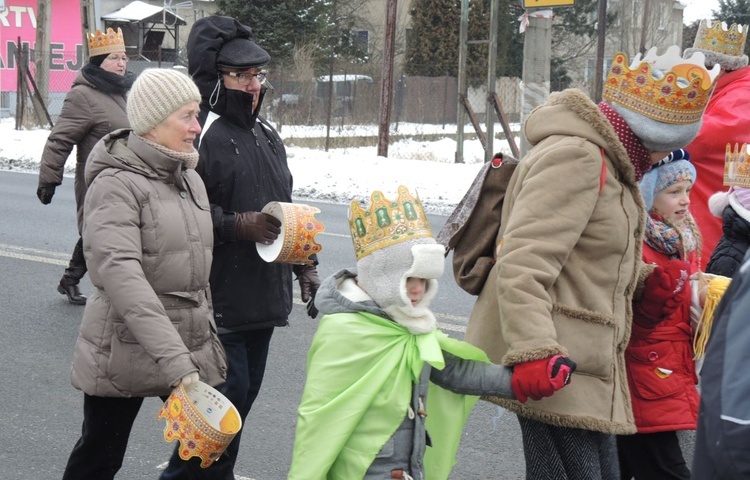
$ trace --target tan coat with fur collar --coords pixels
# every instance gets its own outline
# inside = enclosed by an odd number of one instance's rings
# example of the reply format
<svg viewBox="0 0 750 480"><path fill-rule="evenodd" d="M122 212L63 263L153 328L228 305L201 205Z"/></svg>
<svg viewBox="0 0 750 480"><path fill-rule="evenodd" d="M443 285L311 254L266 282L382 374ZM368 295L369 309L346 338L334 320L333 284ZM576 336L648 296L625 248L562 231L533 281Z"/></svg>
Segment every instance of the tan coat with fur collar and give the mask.
<svg viewBox="0 0 750 480"><path fill-rule="evenodd" d="M641 259L642 236L645 226L645 214L633 167L613 128L591 100L577 89L551 94L546 103L533 111L525 125L525 133L533 148L520 163L509 185L498 239L503 239L497 261L474 307L466 333L466 340L484 349L494 362L512 365L561 353L569 355L579 366L570 384L549 398L524 403L494 398L490 399L522 416L558 426L580 428L616 434L634 433L635 429L625 368L624 351L629 339L632 316L631 299L649 270L645 268ZM606 181L600 189L603 160L606 168Z"/></svg>

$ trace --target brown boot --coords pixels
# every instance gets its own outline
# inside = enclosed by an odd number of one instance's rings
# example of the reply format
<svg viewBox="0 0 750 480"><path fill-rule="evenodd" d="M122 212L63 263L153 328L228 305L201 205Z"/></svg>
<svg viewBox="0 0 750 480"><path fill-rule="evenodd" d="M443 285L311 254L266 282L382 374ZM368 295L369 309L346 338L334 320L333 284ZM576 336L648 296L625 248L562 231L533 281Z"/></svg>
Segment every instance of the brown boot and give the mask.
<svg viewBox="0 0 750 480"><path fill-rule="evenodd" d="M82 295L79 289L77 279L67 276L63 276L56 290L60 293L67 296L69 303L77 305L85 305L87 300L86 296Z"/></svg>

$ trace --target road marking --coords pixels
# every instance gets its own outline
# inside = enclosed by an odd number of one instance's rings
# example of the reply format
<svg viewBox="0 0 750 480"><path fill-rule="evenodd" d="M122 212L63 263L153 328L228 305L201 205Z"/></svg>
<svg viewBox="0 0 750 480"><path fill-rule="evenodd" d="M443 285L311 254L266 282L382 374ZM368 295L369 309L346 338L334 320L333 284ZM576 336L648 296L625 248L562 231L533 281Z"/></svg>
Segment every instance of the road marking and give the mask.
<svg viewBox="0 0 750 480"><path fill-rule="evenodd" d="M68 262L69 254L58 252L4 244L0 244L0 257L6 257L24 260L63 266L68 266ZM459 316L443 313L435 313L435 317L440 320L445 320L445 322L438 322L438 327L443 330L458 332L465 332L468 319L463 316ZM306 304L296 297L292 301L298 305L305 306ZM327 235L347 237L349 235L332 234Z"/></svg>
<svg viewBox="0 0 750 480"><path fill-rule="evenodd" d="M0 256L18 259L63 266L68 266L69 262L66 258L69 258L69 254L44 250L29 248L4 244L0 244Z"/></svg>
<svg viewBox="0 0 750 480"><path fill-rule="evenodd" d="M351 235L349 234L343 234L324 232L322 232L317 235L323 235L336 237L345 238L351 238Z"/></svg>
<svg viewBox="0 0 750 480"><path fill-rule="evenodd" d="M249 477L235 475L234 478L236 480L254 480L253 478ZM156 468L158 470L164 470L168 464L168 462L164 462L164 463L157 465Z"/></svg>

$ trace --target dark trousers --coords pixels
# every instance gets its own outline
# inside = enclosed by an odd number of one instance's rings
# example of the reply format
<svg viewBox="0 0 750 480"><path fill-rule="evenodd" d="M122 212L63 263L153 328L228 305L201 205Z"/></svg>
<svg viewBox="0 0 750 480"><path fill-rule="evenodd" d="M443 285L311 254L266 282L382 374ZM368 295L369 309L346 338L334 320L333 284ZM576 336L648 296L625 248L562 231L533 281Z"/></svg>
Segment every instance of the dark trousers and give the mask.
<svg viewBox="0 0 750 480"><path fill-rule="evenodd" d="M663 432L622 436L617 436L618 454L620 463L621 479L626 480L685 480L690 480L690 472L683 457L676 431Z"/></svg>
<svg viewBox="0 0 750 480"><path fill-rule="evenodd" d="M106 480L113 479L120 468L125 454L131 429L143 401L142 397L124 398L98 397L84 394L84 417L81 436L74 448L70 456L63 475L63 480Z"/></svg>
<svg viewBox="0 0 750 480"><path fill-rule="evenodd" d="M530 480L617 480L619 476L615 439L612 435L575 428L559 427L518 416L519 423L521 428L526 466L526 478Z"/></svg>
<svg viewBox="0 0 750 480"><path fill-rule="evenodd" d="M64 276L69 284L78 284L87 271L84 254L83 252L82 237L79 238L74 248L69 264L68 268L65 269Z"/></svg>
<svg viewBox="0 0 750 480"><path fill-rule="evenodd" d="M238 454L242 431L246 428L246 418L260 390L264 376L269 347L274 328L265 329L228 333L219 335L227 355L228 367L227 381L216 388L229 399L238 410L243 422L243 428L235 437L221 457L205 469L199 467L200 459L193 458L186 462L179 457L178 448L174 450L167 467L160 476L160 480L182 480L193 479L234 480L234 467Z"/></svg>

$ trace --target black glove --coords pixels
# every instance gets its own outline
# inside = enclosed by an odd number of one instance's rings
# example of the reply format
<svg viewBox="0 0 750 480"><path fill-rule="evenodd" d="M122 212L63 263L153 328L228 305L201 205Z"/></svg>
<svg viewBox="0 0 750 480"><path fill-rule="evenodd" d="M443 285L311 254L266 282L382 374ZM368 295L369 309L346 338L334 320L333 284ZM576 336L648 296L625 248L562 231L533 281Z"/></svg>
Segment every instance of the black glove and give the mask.
<svg viewBox="0 0 750 480"><path fill-rule="evenodd" d="M316 267L313 265L294 265L293 270L296 275L300 286L301 296L301 300L307 304L306 308L309 316L314 319L317 315L318 311L314 304L315 297L316 293L320 286L320 282Z"/></svg>
<svg viewBox="0 0 750 480"><path fill-rule="evenodd" d="M42 187L40 186L37 190L37 196L42 204L46 205L51 203L53 196L55 192L56 186L48 186Z"/></svg>
<svg viewBox="0 0 750 480"><path fill-rule="evenodd" d="M281 222L276 218L271 215L259 212L252 212L235 213L235 239L240 240L249 241L269 245L277 238L280 233Z"/></svg>

